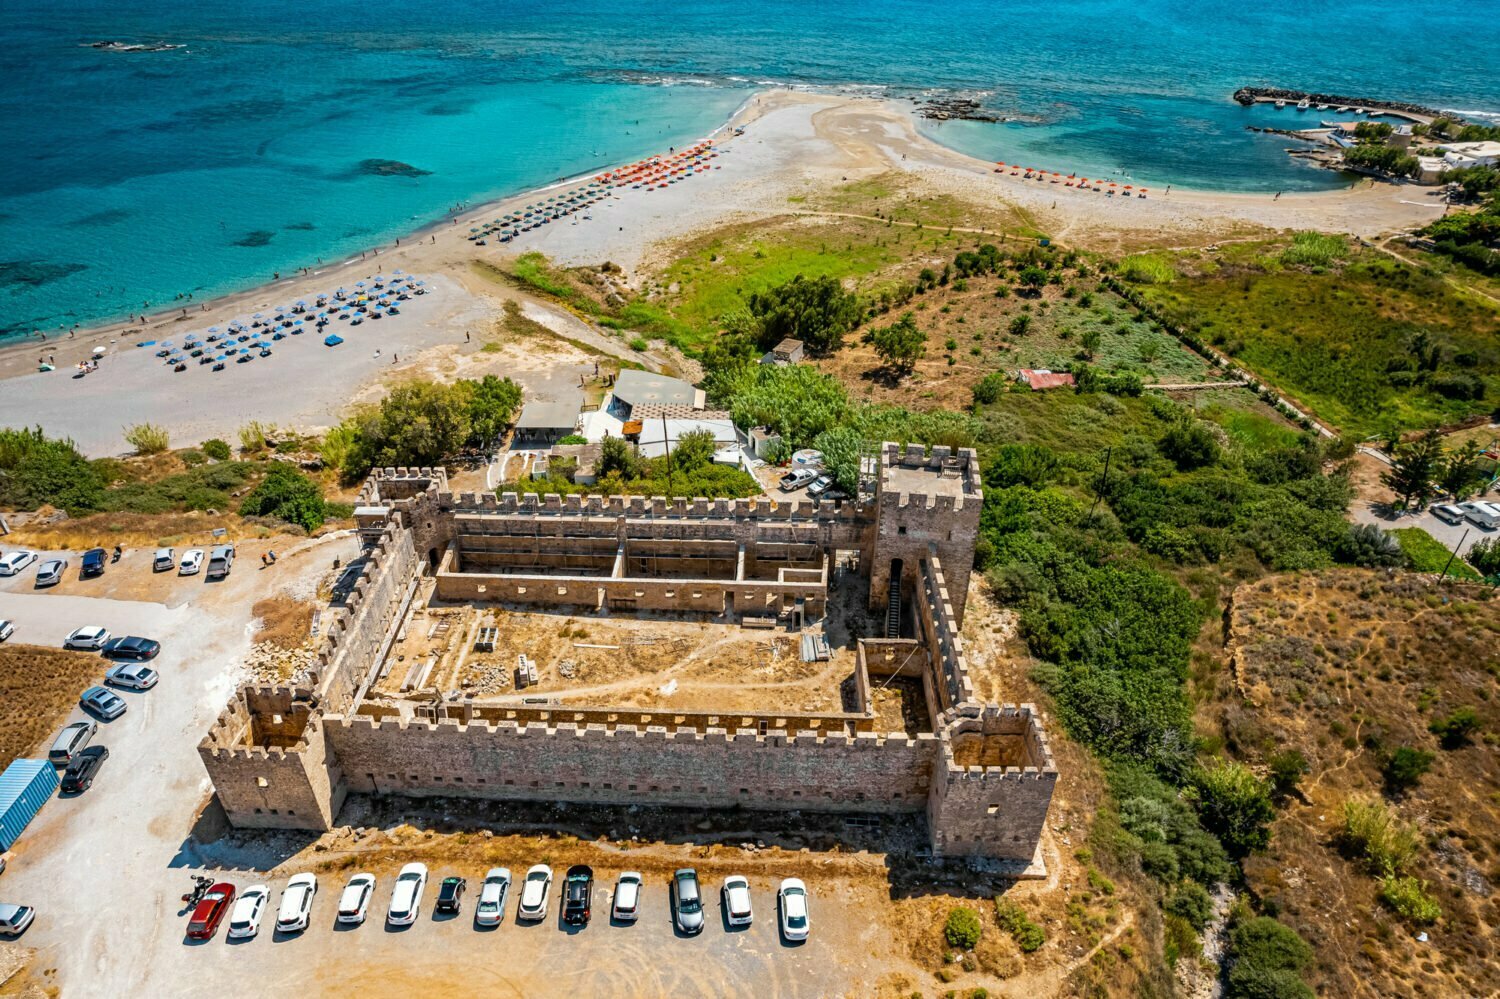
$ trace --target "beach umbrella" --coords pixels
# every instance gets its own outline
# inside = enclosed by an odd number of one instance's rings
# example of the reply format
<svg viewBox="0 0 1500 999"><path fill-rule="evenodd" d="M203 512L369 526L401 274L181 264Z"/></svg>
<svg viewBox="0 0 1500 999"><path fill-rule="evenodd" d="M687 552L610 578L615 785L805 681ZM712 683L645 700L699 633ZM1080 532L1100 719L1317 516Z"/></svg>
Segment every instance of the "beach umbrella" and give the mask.
<svg viewBox="0 0 1500 999"><path fill-rule="evenodd" d="M213 333L219 332L219 327L209 327L207 331Z"/></svg>
<svg viewBox="0 0 1500 999"><path fill-rule="evenodd" d="M107 349L103 346L97 346L93 348L93 354L97 356L105 353Z"/></svg>
<svg viewBox="0 0 1500 999"><path fill-rule="evenodd" d="M257 319L262 318L263 313L254 313L253 318Z"/></svg>

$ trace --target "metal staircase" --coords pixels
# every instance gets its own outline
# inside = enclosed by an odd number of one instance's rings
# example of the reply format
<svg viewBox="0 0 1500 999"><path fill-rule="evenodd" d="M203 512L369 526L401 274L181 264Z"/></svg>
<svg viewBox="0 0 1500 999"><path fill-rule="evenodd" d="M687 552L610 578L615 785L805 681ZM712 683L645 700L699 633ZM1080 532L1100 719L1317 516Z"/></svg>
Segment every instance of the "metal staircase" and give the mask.
<svg viewBox="0 0 1500 999"><path fill-rule="evenodd" d="M885 638L895 639L900 637L901 615L901 582L899 574L893 574L889 583Z"/></svg>

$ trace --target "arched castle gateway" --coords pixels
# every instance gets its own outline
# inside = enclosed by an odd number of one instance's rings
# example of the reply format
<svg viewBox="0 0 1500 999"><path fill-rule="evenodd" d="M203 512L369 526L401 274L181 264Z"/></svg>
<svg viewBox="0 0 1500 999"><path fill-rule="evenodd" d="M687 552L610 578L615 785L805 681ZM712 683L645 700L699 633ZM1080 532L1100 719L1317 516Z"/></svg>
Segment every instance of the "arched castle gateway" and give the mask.
<svg viewBox="0 0 1500 999"><path fill-rule="evenodd" d="M238 827L328 829L349 792L771 810L926 813L934 855L998 860L1017 873L1041 872L1039 841L1057 775L1035 708L976 702L959 636L983 497L974 451L884 445L873 499L832 502L450 493L442 469L379 469L364 485L356 515L368 558L345 605L329 609L312 683L304 688L246 686L239 691L200 744L200 753L230 821ZM660 610L702 615L703 628L801 630L825 617L831 586L852 585L837 569L851 564L868 580L874 633L858 639L853 660L853 709L814 714L779 711L773 691L762 710L647 709L570 699L565 688L538 704L520 696L371 697L415 603L619 617ZM895 677L920 690L922 722L912 732L879 732L871 692Z"/></svg>

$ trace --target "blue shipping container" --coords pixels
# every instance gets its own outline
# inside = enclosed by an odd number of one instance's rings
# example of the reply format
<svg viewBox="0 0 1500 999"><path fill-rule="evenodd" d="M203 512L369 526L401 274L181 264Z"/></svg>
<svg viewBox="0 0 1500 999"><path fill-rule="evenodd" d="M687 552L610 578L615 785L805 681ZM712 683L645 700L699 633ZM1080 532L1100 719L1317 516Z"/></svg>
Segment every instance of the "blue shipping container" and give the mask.
<svg viewBox="0 0 1500 999"><path fill-rule="evenodd" d="M10 850L24 829L46 801L54 795L59 785L59 779L53 765L45 760L15 759L0 776L0 850Z"/></svg>

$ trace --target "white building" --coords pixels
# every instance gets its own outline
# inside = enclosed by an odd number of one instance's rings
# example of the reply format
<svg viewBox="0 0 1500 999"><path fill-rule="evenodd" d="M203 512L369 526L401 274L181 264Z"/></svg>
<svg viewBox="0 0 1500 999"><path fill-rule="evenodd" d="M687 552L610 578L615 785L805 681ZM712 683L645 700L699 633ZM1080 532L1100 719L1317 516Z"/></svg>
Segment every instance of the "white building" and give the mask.
<svg viewBox="0 0 1500 999"><path fill-rule="evenodd" d="M1493 166L1500 162L1500 141L1475 142L1448 144L1442 147L1444 160L1448 169L1456 169L1480 166Z"/></svg>

